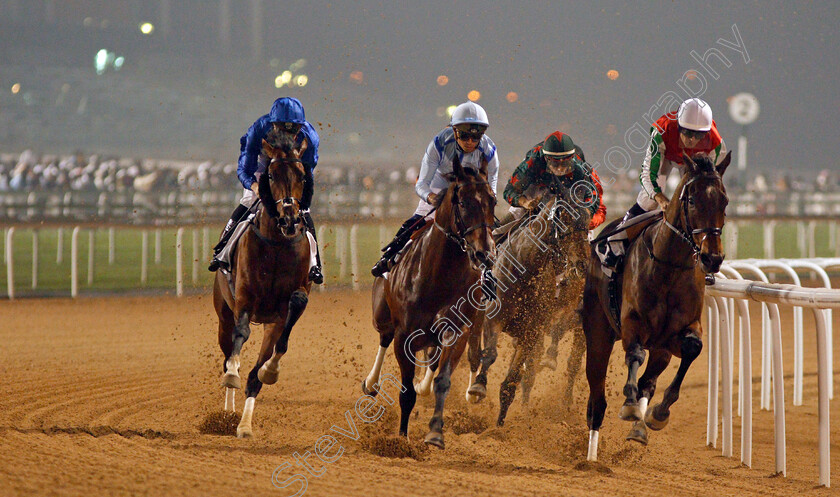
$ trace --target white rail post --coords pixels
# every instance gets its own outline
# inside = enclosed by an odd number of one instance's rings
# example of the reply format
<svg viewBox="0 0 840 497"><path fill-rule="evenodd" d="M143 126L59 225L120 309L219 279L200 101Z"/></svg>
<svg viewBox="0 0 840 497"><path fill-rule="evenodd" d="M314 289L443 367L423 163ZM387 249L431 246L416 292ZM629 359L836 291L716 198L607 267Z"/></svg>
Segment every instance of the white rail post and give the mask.
<svg viewBox="0 0 840 497"><path fill-rule="evenodd" d="M350 250L351 268L352 286L353 290L360 290L359 275L358 238L358 232L359 226L355 224L351 226L350 235Z"/></svg>
<svg viewBox="0 0 840 497"><path fill-rule="evenodd" d="M348 268L348 252L347 248L348 242L348 238L347 227L341 226L336 229L336 244L337 256L339 259L339 281L343 282L347 278Z"/></svg>
<svg viewBox="0 0 840 497"><path fill-rule="evenodd" d="M80 227L77 226L73 228L71 236L71 297L76 298L78 295L78 236L79 238Z"/></svg>
<svg viewBox="0 0 840 497"><path fill-rule="evenodd" d="M198 279L199 265L199 253L198 234L198 230L195 228L193 228L192 233L192 275L192 280L193 284L197 283Z"/></svg>
<svg viewBox="0 0 840 497"><path fill-rule="evenodd" d="M209 259L209 228L205 226L202 229L202 245L201 260L206 263Z"/></svg>
<svg viewBox="0 0 840 497"><path fill-rule="evenodd" d="M706 297L706 303L709 307L711 311L711 317L709 323L708 343L709 347L708 392L707 419L707 438L706 442L707 446L717 447L718 422L718 345L719 341L718 330L719 323L718 308L714 299L710 297Z"/></svg>
<svg viewBox="0 0 840 497"><path fill-rule="evenodd" d="M763 226L763 239L764 259L773 259L775 250L774 244L775 242L775 229L776 221L767 221Z"/></svg>
<svg viewBox="0 0 840 497"><path fill-rule="evenodd" d="M380 248L386 246L389 242L387 229L385 225L380 223L379 228L379 244Z"/></svg>
<svg viewBox="0 0 840 497"><path fill-rule="evenodd" d="M108 232L109 247L108 258L109 265L113 265L115 262L115 227L109 227Z"/></svg>
<svg viewBox="0 0 840 497"><path fill-rule="evenodd" d="M741 394L740 408L741 412L741 462L751 468L752 444L752 380L751 335L749 313L749 307L746 301L738 299L736 300L739 310L739 319L742 324L741 343L742 354L740 358L740 374L739 387Z"/></svg>
<svg viewBox="0 0 840 497"><path fill-rule="evenodd" d="M57 265L62 263L63 261L64 234L64 228L60 226L57 230L57 240L56 263Z"/></svg>
<svg viewBox="0 0 840 497"><path fill-rule="evenodd" d="M801 221L796 223L797 229L797 244L799 252L799 257L802 258L807 257L807 238L806 227L805 222Z"/></svg>
<svg viewBox="0 0 840 497"><path fill-rule="evenodd" d="M816 221L813 220L808 222L807 228L808 240L808 258L816 258L816 238L815 234L816 228Z"/></svg>
<svg viewBox="0 0 840 497"><path fill-rule="evenodd" d="M15 299L14 282L13 246L13 238L15 230L15 227L9 227L5 233L5 248L4 252L5 256L5 260L7 267L7 293L10 300Z"/></svg>
<svg viewBox="0 0 840 497"><path fill-rule="evenodd" d="M142 232L141 255L141 284L144 285L147 283L148 278L148 274L149 236L149 231L144 229Z"/></svg>
<svg viewBox="0 0 840 497"><path fill-rule="evenodd" d="M829 233L828 236L828 241L829 249L835 249L837 246L836 234L837 230L837 223L834 221L829 221L828 224Z"/></svg>
<svg viewBox="0 0 840 497"><path fill-rule="evenodd" d="M323 224L317 228L317 240L321 247L325 247L326 241L325 237L327 232L327 225ZM325 249L322 253L322 269L323 273L326 273L326 265L327 267L326 256L327 253ZM320 293L326 290L326 280L325 284L318 285Z"/></svg>
<svg viewBox="0 0 840 497"><path fill-rule="evenodd" d="M97 229L93 228L89 230L88 237L89 246L88 255L88 262L87 281L87 285L90 286L92 285L94 277L94 269L95 247L95 233Z"/></svg>
<svg viewBox="0 0 840 497"><path fill-rule="evenodd" d="M176 235L176 296L181 297L183 294L183 238L184 228L178 228Z"/></svg>
<svg viewBox="0 0 840 497"><path fill-rule="evenodd" d="M786 476L786 448L784 384L782 350L781 327L778 304L768 304L771 320L773 354L772 358L773 376L773 405L775 424L774 436L775 440L775 466L776 472Z"/></svg>
<svg viewBox="0 0 840 497"><path fill-rule="evenodd" d="M37 288L39 267L39 263L38 259L39 255L39 229L33 229L32 234L32 284L31 286L33 290Z"/></svg>
<svg viewBox="0 0 840 497"><path fill-rule="evenodd" d="M5 247L5 242L8 231L9 228L4 228L3 231L3 237L4 247L2 255L4 265L7 261L7 253Z"/></svg>
<svg viewBox="0 0 840 497"><path fill-rule="evenodd" d="M722 454L726 457L731 457L733 452L732 445L732 387L733 381L731 355L732 350L730 338L731 332L727 307L727 299L718 297L714 297L719 310L718 314L719 320L718 334L720 346L720 350L722 402Z"/></svg>
<svg viewBox="0 0 840 497"><path fill-rule="evenodd" d="M162 231L159 227L155 231L155 241L154 239L155 247L155 251L154 260L155 264L160 264L162 255Z"/></svg>
<svg viewBox="0 0 840 497"><path fill-rule="evenodd" d="M735 220L731 222L726 224L727 232L727 238L726 257L730 259L737 259L737 252L739 229L738 224Z"/></svg>
<svg viewBox="0 0 840 497"><path fill-rule="evenodd" d="M829 400L829 379L831 375L827 353L828 348L827 333L825 322L825 315L821 309L812 308L817 330L818 374L819 408L819 483L830 488L830 423Z"/></svg>
<svg viewBox="0 0 840 497"><path fill-rule="evenodd" d="M838 223L834 222L835 228L834 246L835 252L835 257L840 257L840 229L836 229L836 227Z"/></svg>

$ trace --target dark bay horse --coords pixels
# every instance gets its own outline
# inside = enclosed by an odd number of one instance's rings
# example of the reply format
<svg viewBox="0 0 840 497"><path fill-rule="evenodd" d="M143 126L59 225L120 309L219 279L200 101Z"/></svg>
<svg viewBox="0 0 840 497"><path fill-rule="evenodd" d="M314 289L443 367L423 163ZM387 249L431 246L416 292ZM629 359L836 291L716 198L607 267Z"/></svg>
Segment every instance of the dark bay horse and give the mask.
<svg viewBox="0 0 840 497"><path fill-rule="evenodd" d="M487 371L496 358L496 345L499 332L505 332L513 338L514 352L507 375L500 386L500 410L497 421L498 427L503 425L508 409L514 398L518 383L523 382L523 404L527 405L530 392L536 377L539 357L542 353L545 332L552 325L573 316L572 322L579 321L580 300L588 263L588 230L591 214L586 206L575 205L569 190L565 189L557 195L544 197L547 204L498 246L497 260L493 270L500 287L501 308L499 312L487 315L484 324L485 347L482 353L482 367L469 391L481 398L486 394Z"/></svg>
<svg viewBox="0 0 840 497"><path fill-rule="evenodd" d="M443 422L444 403L450 387L450 376L460 360L470 335L481 327L477 315L484 306L480 282L482 264L491 267L495 249L491 234L494 216L495 197L487 179L486 163L482 162L480 171L463 168L456 156L448 188L438 195L433 225L406 248L387 278L376 278L373 287L373 323L380 336L380 345L373 368L362 384L364 394L373 395L377 393L383 359L389 345L394 341L394 352L401 372L400 397L401 416L399 434L407 437L409 416L416 402L416 392L413 386L416 365L430 365L437 373L434 383L436 402L425 443L444 449ZM421 360L420 350L432 349L429 361Z"/></svg>
<svg viewBox="0 0 840 497"><path fill-rule="evenodd" d="M647 427L658 431L668 424L671 405L678 400L681 384L690 365L700 354L702 347L701 314L705 288L705 275L717 273L724 258L721 236L728 200L722 178L732 155L728 154L717 168L707 156L683 157L686 170L663 216L638 236L626 252L624 271L618 277L620 316L616 323L610 310L607 280L593 246L590 257L591 261L583 296L583 327L586 339L586 371L590 392L587 410L587 422L590 429L588 460L597 461L598 434L606 411L605 378L614 342L621 339L629 375L623 391L626 398L619 414L622 419L636 422L627 438L647 444ZM668 365L672 356L682 358L677 373L665 392L662 402L648 409L647 405L654 393L658 377ZM643 375L637 380L637 371L645 359L645 349L651 353ZM607 234L617 225L617 220L604 229Z"/></svg>
<svg viewBox="0 0 840 497"><path fill-rule="evenodd" d="M219 319L219 345L225 357L222 384L227 387L225 409L234 410L235 389L242 388L239 373L241 348L250 336L250 323L264 323L264 333L259 358L248 376L245 392L246 400L237 434L239 438L252 436L251 423L255 399L263 384L275 384L279 374L279 360L287 350L290 332L307 305L311 284L308 279L310 256L310 243L299 213L299 200L303 192L304 167L300 159L306 147L305 143L298 149L291 138L280 135L277 143L271 144L263 139L263 153L272 160L259 179L259 197L261 204L250 228L240 237L232 263L233 290L222 272L217 271L214 286L214 306Z"/></svg>

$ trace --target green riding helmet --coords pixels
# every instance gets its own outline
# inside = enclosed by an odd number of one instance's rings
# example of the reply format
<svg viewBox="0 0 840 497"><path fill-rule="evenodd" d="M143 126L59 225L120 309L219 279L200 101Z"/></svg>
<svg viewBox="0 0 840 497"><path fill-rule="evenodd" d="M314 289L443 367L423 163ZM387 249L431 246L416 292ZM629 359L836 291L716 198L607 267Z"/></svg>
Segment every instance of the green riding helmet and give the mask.
<svg viewBox="0 0 840 497"><path fill-rule="evenodd" d="M545 139L542 149L542 153L546 156L559 159L573 156L576 152L576 148L571 138L566 134L558 132L554 132Z"/></svg>

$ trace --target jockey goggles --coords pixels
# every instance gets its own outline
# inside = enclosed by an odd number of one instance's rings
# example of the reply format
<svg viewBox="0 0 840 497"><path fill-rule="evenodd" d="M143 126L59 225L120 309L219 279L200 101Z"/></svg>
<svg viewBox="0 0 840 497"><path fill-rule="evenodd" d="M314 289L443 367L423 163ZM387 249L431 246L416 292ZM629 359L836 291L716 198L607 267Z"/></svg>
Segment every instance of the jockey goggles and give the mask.
<svg viewBox="0 0 840 497"><path fill-rule="evenodd" d="M699 131L688 129L689 128L680 127L679 132L687 138L694 139L700 139L704 137L709 131Z"/></svg>
<svg viewBox="0 0 840 497"><path fill-rule="evenodd" d="M484 133L480 133L482 132L476 133L472 133L460 131L457 131L457 137L461 140L467 142L467 141L472 142L479 142Z"/></svg>

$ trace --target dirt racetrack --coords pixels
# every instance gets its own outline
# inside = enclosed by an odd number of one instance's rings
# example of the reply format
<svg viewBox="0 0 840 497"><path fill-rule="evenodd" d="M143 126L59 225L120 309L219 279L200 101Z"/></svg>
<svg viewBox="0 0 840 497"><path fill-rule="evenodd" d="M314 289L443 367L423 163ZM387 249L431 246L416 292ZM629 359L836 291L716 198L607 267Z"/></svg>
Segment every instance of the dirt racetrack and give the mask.
<svg viewBox="0 0 840 497"><path fill-rule="evenodd" d="M292 335L278 384L262 388L254 414L254 440L200 433L199 428L212 413L222 410L224 395L219 383L222 358L216 343L216 322L209 296L188 297L25 300L0 303L2 355L0 373L0 495L292 495L302 487L294 481L282 490L271 483L274 469L290 463L276 479L279 483L297 473L308 476L306 495L352 496L511 495L831 495L837 491L818 487L816 335L806 312L804 406L792 407L792 335L789 312L784 314L787 427L787 478L773 476L772 412L758 410L759 337L753 334L754 469L740 466L740 418L735 418L733 459L721 457L719 449L705 448L707 355L705 350L690 371L670 423L662 432L651 432L647 448L623 439L630 425L617 417L626 370L617 346L609 372L607 416L601 434L600 465L586 464L585 379L579 377L573 406L558 405L565 378L565 359L556 372L542 372L533 391L530 413L525 413L517 396L503 429L491 428L498 410L498 385L509 359L508 339L503 337L501 354L490 379L488 400L475 406L465 402L466 360L458 367L446 408L446 451L418 449L420 444L402 445L387 436L396 433L397 404L388 407L382 419L367 425L354 417L360 440L354 442L329 430L333 424L350 429L345 417L360 396L360 380L367 374L379 342L370 324L370 298L368 292L314 292L308 309ZM313 455L309 461L320 477L311 476L295 463L294 453L305 454L326 433L335 434L344 451L336 461L326 466ZM840 395L832 401L832 477L840 483ZM432 398L420 398L409 431L414 442L423 439L433 407ZM256 326L243 355L243 377L251 369L262 333ZM675 360L661 378L657 400L677 369ZM396 373L396 364L390 351L383 372ZM568 353L570 338L563 338L560 358ZM403 449L415 457L393 458ZM235 403L239 413L244 400L242 392Z"/></svg>

